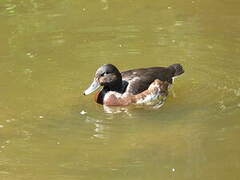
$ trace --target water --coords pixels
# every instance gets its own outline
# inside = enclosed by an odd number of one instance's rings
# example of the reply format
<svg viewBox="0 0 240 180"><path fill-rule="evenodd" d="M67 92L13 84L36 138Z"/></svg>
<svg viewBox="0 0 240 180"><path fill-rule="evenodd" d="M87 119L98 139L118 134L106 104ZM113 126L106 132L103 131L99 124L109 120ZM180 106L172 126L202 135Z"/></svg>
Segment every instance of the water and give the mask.
<svg viewBox="0 0 240 180"><path fill-rule="evenodd" d="M0 180L53 179L59 180L92 179L130 179L168 179L185 180L201 179L212 180L239 179L240 157L239 131L240 101L240 41L239 34L240 28L239 13L240 3L236 0L226 1L208 0L162 1L112 1L108 0L80 1L52 0L48 1L22 0L1 0L0 5L0 153ZM157 110L146 107L131 107L120 109L121 113L115 113L94 103L93 96L83 97L82 93L90 84L96 69L104 63L113 63L122 71L137 67L166 66L175 63L181 63L185 69L185 74L177 80L164 106Z"/></svg>

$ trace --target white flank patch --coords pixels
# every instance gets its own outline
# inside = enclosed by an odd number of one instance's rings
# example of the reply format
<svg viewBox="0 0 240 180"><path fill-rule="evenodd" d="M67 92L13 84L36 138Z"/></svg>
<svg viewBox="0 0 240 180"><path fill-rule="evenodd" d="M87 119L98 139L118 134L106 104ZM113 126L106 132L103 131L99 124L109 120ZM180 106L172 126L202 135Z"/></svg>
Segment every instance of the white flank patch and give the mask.
<svg viewBox="0 0 240 180"><path fill-rule="evenodd" d="M137 100L136 104L146 104L150 103L155 100L159 97L159 94L155 94L151 93L149 94L144 98L140 98L142 99Z"/></svg>

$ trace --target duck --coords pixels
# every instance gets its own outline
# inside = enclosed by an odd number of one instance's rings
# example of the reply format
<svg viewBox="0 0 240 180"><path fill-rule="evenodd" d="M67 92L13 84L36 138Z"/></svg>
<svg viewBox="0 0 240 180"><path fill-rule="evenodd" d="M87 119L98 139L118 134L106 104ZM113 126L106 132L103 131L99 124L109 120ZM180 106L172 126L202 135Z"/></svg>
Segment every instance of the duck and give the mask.
<svg viewBox="0 0 240 180"><path fill-rule="evenodd" d="M173 79L178 76L179 76L185 72L181 64L173 64L167 67L153 67L133 69L121 72L118 69L115 65L111 64L105 64L96 70L95 76L90 86L85 90L83 94L88 95L94 92L101 87L103 88L95 95L95 102L102 105L113 106L125 106L133 104L143 104L151 102L157 99L161 96L167 96L169 86L173 83Z"/></svg>

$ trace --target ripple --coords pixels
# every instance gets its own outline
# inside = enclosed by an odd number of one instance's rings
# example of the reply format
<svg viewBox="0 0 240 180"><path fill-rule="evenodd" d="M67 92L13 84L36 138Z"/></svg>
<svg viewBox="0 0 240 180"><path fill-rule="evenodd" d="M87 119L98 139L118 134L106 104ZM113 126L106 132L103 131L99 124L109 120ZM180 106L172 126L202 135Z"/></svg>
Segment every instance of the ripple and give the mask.
<svg viewBox="0 0 240 180"><path fill-rule="evenodd" d="M95 127L93 130L94 130L94 132L92 136L93 137L102 139L106 139L107 137L105 133L105 130L109 128L108 127L105 123L104 124L102 120L96 119L88 116L85 121L88 123L93 123Z"/></svg>
<svg viewBox="0 0 240 180"><path fill-rule="evenodd" d="M108 10L109 8L108 1L106 0L101 0L101 1L103 5L102 11L103 10Z"/></svg>
<svg viewBox="0 0 240 180"><path fill-rule="evenodd" d="M140 50L138 49L129 49L128 52L128 54L141 54Z"/></svg>
<svg viewBox="0 0 240 180"><path fill-rule="evenodd" d="M227 107L224 103L224 101L220 101L217 103L219 103L219 107L223 112Z"/></svg>
<svg viewBox="0 0 240 180"><path fill-rule="evenodd" d="M64 15L62 14L49 14L48 17L51 18L60 17Z"/></svg>
<svg viewBox="0 0 240 180"><path fill-rule="evenodd" d="M219 86L218 89L220 90L224 90L228 92L232 93L236 96L239 97L240 95L240 88L236 89L238 88L234 89L236 88L230 88L226 86Z"/></svg>
<svg viewBox="0 0 240 180"><path fill-rule="evenodd" d="M5 171L0 171L0 174L5 175L11 174L9 172Z"/></svg>
<svg viewBox="0 0 240 180"><path fill-rule="evenodd" d="M17 6L16 4L6 4L5 7L5 14L9 16L15 15L15 11Z"/></svg>
<svg viewBox="0 0 240 180"><path fill-rule="evenodd" d="M185 21L176 21L175 24L175 26L182 26L184 22Z"/></svg>

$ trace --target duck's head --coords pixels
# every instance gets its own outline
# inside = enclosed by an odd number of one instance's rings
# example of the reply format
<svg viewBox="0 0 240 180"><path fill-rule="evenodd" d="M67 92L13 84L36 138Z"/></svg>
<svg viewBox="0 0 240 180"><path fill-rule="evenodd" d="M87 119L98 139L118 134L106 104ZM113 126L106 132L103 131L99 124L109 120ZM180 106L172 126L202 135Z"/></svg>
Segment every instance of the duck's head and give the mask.
<svg viewBox="0 0 240 180"><path fill-rule="evenodd" d="M93 92L99 88L101 86L103 86L105 89L114 91L115 90L121 89L122 83L122 77L120 72L119 71L114 65L110 64L106 64L97 69L93 82L89 87L89 88L85 90L83 94L86 95L87 95Z"/></svg>

